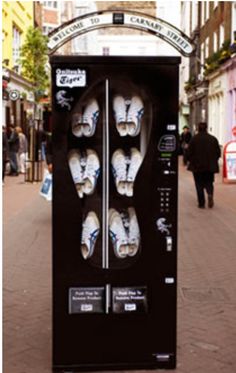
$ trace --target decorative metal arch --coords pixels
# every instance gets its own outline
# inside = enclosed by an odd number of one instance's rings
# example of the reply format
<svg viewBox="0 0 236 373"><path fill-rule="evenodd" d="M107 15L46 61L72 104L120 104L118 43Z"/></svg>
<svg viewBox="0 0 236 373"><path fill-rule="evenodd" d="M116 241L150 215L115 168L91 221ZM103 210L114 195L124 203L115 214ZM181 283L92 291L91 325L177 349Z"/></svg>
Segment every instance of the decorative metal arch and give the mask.
<svg viewBox="0 0 236 373"><path fill-rule="evenodd" d="M188 57L193 54L195 47L192 40L186 36L183 32L169 23L161 19L153 17L143 13L133 11L119 10L106 10L104 11L94 12L75 18L72 20L63 24L59 27L53 30L49 35L48 48L49 54L53 53L60 47L68 41L78 36L88 32L102 28L111 27L122 27L136 29L149 33L164 40L176 49L183 55Z"/></svg>

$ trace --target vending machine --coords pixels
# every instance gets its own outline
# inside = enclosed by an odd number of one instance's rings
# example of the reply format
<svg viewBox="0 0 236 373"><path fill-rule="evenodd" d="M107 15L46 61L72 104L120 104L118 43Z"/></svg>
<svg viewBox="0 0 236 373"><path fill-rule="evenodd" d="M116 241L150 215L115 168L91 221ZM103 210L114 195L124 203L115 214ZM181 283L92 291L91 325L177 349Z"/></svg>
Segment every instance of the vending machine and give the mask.
<svg viewBox="0 0 236 373"><path fill-rule="evenodd" d="M50 60L52 71L53 155L53 371L74 372L82 370L176 368L176 297L177 275L177 224L178 86L180 58L174 57L52 56Z"/></svg>

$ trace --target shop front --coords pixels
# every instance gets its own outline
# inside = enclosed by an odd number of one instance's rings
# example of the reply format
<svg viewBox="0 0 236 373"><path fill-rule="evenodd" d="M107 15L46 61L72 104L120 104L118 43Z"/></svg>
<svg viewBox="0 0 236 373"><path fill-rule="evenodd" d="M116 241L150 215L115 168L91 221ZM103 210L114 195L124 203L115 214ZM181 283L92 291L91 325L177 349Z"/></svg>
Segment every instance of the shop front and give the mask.
<svg viewBox="0 0 236 373"><path fill-rule="evenodd" d="M33 117L34 109L34 97L31 91L32 87L31 83L25 79L20 75L10 69L4 68L3 71L2 90L3 88L2 113L2 124L9 128L10 125L22 127L23 130L26 134L29 121Z"/></svg>

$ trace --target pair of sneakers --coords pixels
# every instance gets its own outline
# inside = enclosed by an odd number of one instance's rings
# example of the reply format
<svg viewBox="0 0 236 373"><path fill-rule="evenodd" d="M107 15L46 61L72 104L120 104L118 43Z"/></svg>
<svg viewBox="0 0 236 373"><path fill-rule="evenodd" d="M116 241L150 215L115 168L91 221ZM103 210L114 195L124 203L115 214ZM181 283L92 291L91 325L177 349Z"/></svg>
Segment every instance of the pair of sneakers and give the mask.
<svg viewBox="0 0 236 373"><path fill-rule="evenodd" d="M140 243L140 231L134 207L129 207L126 213L122 213L120 214L117 210L113 209L109 209L109 233L113 246L114 252L117 258L121 258L132 257L136 255L138 251Z"/></svg>
<svg viewBox="0 0 236 373"><path fill-rule="evenodd" d="M77 149L72 149L68 155L68 160L69 166L73 180L76 186L77 191L80 198L83 198L84 194L88 195L92 194L95 188L100 171L100 164L99 159L95 151L91 149L87 149L83 154Z"/></svg>
<svg viewBox="0 0 236 373"><path fill-rule="evenodd" d="M89 258L93 255L95 247L96 242L100 231L100 225L99 220L95 212L94 211L90 211L87 215L83 223L82 227L81 248L81 253L83 257L85 260Z"/></svg>
<svg viewBox="0 0 236 373"><path fill-rule="evenodd" d="M138 135L140 131L142 117L144 113L144 105L142 99L138 96L134 96L130 99L125 99L122 95L118 95L114 97L113 103L113 107L116 124L116 127L121 137L128 135L133 137Z"/></svg>
<svg viewBox="0 0 236 373"><path fill-rule="evenodd" d="M97 101L94 99L90 99L86 105L83 112L74 113L72 116L72 132L76 137L80 137L84 136L89 137L93 136L95 132L96 126L99 116L99 107Z"/></svg>
<svg viewBox="0 0 236 373"><path fill-rule="evenodd" d="M114 176L115 182L116 187L119 194L124 195L131 197L133 196L133 187L136 176L142 162L142 156L137 148L130 148L130 155L126 156L125 152L121 149L118 149L113 153L111 161L112 167L112 171Z"/></svg>

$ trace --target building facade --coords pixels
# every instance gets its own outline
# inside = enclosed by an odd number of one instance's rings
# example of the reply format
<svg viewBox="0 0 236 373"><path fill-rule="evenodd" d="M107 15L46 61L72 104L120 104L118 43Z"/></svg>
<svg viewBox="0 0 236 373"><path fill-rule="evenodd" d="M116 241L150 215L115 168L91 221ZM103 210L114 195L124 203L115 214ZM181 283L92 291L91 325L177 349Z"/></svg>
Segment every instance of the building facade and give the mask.
<svg viewBox="0 0 236 373"><path fill-rule="evenodd" d="M41 1L42 11L42 30L44 35L48 35L54 28L58 27L61 23L61 7L64 2L58 1Z"/></svg>
<svg viewBox="0 0 236 373"><path fill-rule="evenodd" d="M212 73L209 77L208 105L209 111L208 119L209 123L209 131L218 138L221 144L223 145L235 138L233 135L232 129L236 126L236 55L226 61L218 70Z"/></svg>
<svg viewBox="0 0 236 373"><path fill-rule="evenodd" d="M189 108L189 124L193 131L197 129L197 124L201 121L208 121L208 131L217 137L222 146L231 139L230 130L233 125L236 107L235 104L234 81L233 76L236 75L234 59L235 58L231 48L234 43L234 32L236 29L236 2L217 2L219 1L205 2L195 2L195 28L191 30L191 37L194 38L196 45L196 54L190 58L189 73L189 77L185 84L185 89L187 93ZM193 9L191 5L190 14L190 19L192 19Z"/></svg>
<svg viewBox="0 0 236 373"><path fill-rule="evenodd" d="M2 1L2 33L3 37L2 44L2 72L3 78L2 82L3 86L2 115L2 124L8 127L11 125L18 125L24 127L25 129L27 117L31 115L33 109L34 99L30 93L31 83L24 78L21 74L19 63L20 52L20 48L24 42L27 30L29 26L33 26L34 22L34 11L33 2L21 1L22 2L16 1L11 2L7 1Z"/></svg>

